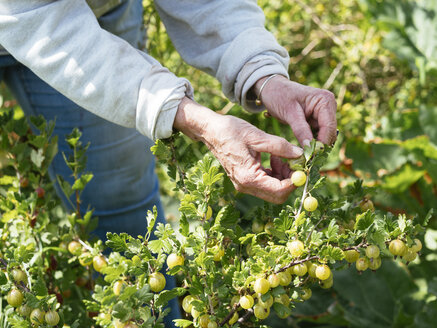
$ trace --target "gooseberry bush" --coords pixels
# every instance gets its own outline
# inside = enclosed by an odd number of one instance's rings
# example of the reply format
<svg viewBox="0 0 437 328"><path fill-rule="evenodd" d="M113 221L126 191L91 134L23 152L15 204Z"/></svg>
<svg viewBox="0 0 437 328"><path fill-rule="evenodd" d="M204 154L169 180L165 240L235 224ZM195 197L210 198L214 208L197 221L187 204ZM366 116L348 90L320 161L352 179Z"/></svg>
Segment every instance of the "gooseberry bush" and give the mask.
<svg viewBox="0 0 437 328"><path fill-rule="evenodd" d="M66 139L73 151L74 157L65 158L75 182L70 183L58 177L57 182L69 200L71 211L66 212L55 195L48 175L50 163L57 151L57 139L51 137L54 123L47 123L41 118L33 118L32 123L38 132L32 133L25 119L14 119L9 112L1 115L0 137L2 164L0 182L1 219L0 224L0 253L1 327L63 326L78 327L164 327L163 319L169 312L167 303L178 296L184 316L174 322L179 327L200 327L204 328L258 326L273 312L282 319L292 315L295 305L311 299L313 287L331 288L337 271L354 264L358 273L368 270L377 270L383 261L394 258L407 264L418 256L422 246L418 238L429 218L399 216L375 210L367 191L360 180L348 186L344 195L326 195L326 177L320 173L331 149L314 141L305 149L303 157L289 162L294 172L291 178L297 188L289 202L283 206L266 203L243 214L237 209L237 194L212 154L198 155L193 144L181 148L181 135L157 142L151 149L168 170L168 175L174 182L174 194L180 197L180 220L177 230L169 224L156 223L157 211L147 213L148 229L138 236L108 233L106 243L89 235L97 223L91 210L84 211L81 207L80 195L93 175L84 171L87 145L81 143L79 130L74 130ZM175 276L179 282L178 288L167 289L165 274Z"/></svg>

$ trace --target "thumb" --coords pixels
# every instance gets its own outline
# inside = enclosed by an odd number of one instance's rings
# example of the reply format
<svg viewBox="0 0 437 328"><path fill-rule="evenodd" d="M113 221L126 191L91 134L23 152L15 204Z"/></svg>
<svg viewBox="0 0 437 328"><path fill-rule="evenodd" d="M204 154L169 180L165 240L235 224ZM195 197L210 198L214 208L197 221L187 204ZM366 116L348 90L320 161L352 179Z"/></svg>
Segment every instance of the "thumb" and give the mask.
<svg viewBox="0 0 437 328"><path fill-rule="evenodd" d="M248 146L254 150L258 152L264 152L269 153L272 155L284 158L298 158L303 154L303 150L299 147L291 144L284 138L262 132L258 136L257 140L250 141Z"/></svg>

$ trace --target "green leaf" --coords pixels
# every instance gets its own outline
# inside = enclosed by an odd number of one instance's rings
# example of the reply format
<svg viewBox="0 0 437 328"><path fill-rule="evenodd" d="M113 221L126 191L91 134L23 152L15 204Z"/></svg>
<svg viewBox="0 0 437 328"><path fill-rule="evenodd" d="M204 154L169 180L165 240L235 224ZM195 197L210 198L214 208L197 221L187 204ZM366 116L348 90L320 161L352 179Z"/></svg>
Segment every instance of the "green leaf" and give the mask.
<svg viewBox="0 0 437 328"><path fill-rule="evenodd" d="M234 208L233 206L227 205L223 207L222 207L216 216L214 224L213 229L216 229L230 227L234 227L235 225L238 221L240 217L240 215L239 211Z"/></svg>
<svg viewBox="0 0 437 328"><path fill-rule="evenodd" d="M416 315L414 322L415 327L426 328L434 328L436 323L437 303L437 301L434 300L426 305L421 312Z"/></svg>
<svg viewBox="0 0 437 328"><path fill-rule="evenodd" d="M41 168L42 162L44 161L45 157L43 153L43 149L40 149L36 150L32 149L31 154L31 161L39 168Z"/></svg>
<svg viewBox="0 0 437 328"><path fill-rule="evenodd" d="M115 305L112 310L111 315L115 318L119 319L121 321L127 321L129 318L130 314L132 310L129 305L121 301L116 304Z"/></svg>
<svg viewBox="0 0 437 328"><path fill-rule="evenodd" d="M339 226L336 224L336 220L334 219L332 219L326 231L325 232L326 238L330 241L336 240L338 235L339 230Z"/></svg>
<svg viewBox="0 0 437 328"><path fill-rule="evenodd" d="M121 301L125 301L131 298L131 296L135 294L137 292L137 288L134 286L126 286L122 291L122 292L119 296L119 300Z"/></svg>
<svg viewBox="0 0 437 328"><path fill-rule="evenodd" d="M170 160L172 155L170 149L162 140L158 139L155 143L150 149L153 154L162 162L166 162Z"/></svg>
<svg viewBox="0 0 437 328"><path fill-rule="evenodd" d="M7 284L8 280L4 272L2 271L0 271L0 285L4 285Z"/></svg>
<svg viewBox="0 0 437 328"><path fill-rule="evenodd" d="M38 308L40 306L40 302L35 295L34 295L30 293L25 293L26 303L29 307L34 308Z"/></svg>
<svg viewBox="0 0 437 328"><path fill-rule="evenodd" d="M147 303L151 301L153 299L154 295L153 293L150 293L150 289L149 285L145 285L145 286L141 288L142 289L136 291L135 295L138 300L142 303Z"/></svg>
<svg viewBox="0 0 437 328"><path fill-rule="evenodd" d="M186 328L192 325L193 323L192 321L183 319L174 319L173 321L176 327Z"/></svg>
<svg viewBox="0 0 437 328"><path fill-rule="evenodd" d="M369 210L364 213L358 215L356 219L356 223L355 224L354 229L357 230L363 231L370 227L370 226L374 221L374 217L371 211L370 212Z"/></svg>
<svg viewBox="0 0 437 328"><path fill-rule="evenodd" d="M69 198L73 195L74 192L69 182L66 181L62 176L58 175L57 174L57 179L58 183L65 195Z"/></svg>
<svg viewBox="0 0 437 328"><path fill-rule="evenodd" d="M433 217L434 211L434 210L432 207L428 212L426 216L423 221L422 225L425 226L427 226L429 222L429 220Z"/></svg>
<svg viewBox="0 0 437 328"><path fill-rule="evenodd" d="M405 164L401 169L390 175L385 177L384 181L383 188L393 192L399 193L404 191L408 189L411 185L421 178L427 171L418 167L409 164Z"/></svg>
<svg viewBox="0 0 437 328"><path fill-rule="evenodd" d="M183 212L181 215L179 223L179 231L183 236L187 237L189 233L189 224L187 219Z"/></svg>
<svg viewBox="0 0 437 328"><path fill-rule="evenodd" d="M126 272L127 272L127 265L125 264L119 264L119 265L115 267L113 266L108 266L102 269L101 272L101 273L105 275L104 280L108 282L111 282L117 279L119 279L120 276Z"/></svg>
<svg viewBox="0 0 437 328"><path fill-rule="evenodd" d="M287 316L291 314L291 309L280 303L276 302L274 302L273 305L273 307L275 311L278 316L283 317Z"/></svg>
<svg viewBox="0 0 437 328"><path fill-rule="evenodd" d="M123 252L127 250L128 250L126 240L129 236L125 233L121 233L120 235L113 233L108 232L106 236L107 238L106 245L114 251L117 252Z"/></svg>
<svg viewBox="0 0 437 328"><path fill-rule="evenodd" d="M184 295L186 292L187 291L183 288L174 288L176 289L169 290L165 290L160 293L156 302L156 306L158 306L158 307L166 305L170 300L176 297Z"/></svg>
<svg viewBox="0 0 437 328"><path fill-rule="evenodd" d="M401 232L404 232L406 227L406 216L404 215L399 215L398 220L398 225Z"/></svg>
<svg viewBox="0 0 437 328"><path fill-rule="evenodd" d="M33 286L33 290L37 296L46 296L48 293L48 291L45 283L42 277L38 277L36 281Z"/></svg>
<svg viewBox="0 0 437 328"><path fill-rule="evenodd" d="M153 240L149 242L148 246L151 252L156 253L164 252L165 253L169 253L172 251L172 247L171 243L167 240L157 239L159 240Z"/></svg>
<svg viewBox="0 0 437 328"><path fill-rule="evenodd" d="M72 186L72 189L75 190L83 190L93 177L93 175L91 174L82 174L79 179L76 180Z"/></svg>

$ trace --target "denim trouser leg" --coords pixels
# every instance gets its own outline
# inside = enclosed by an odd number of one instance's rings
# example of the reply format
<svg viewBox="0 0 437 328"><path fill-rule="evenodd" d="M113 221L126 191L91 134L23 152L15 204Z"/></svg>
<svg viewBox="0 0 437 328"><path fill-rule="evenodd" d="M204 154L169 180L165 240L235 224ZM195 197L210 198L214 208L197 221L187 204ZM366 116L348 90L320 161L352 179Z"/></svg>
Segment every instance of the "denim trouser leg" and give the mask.
<svg viewBox="0 0 437 328"><path fill-rule="evenodd" d="M86 170L95 175L83 192L81 206L84 213L88 207L94 209L94 215L99 217L99 224L95 234L105 241L106 232L126 232L133 236L144 235L147 227L146 216L147 210L152 210L153 206L157 206L159 217L159 222L165 222L164 213L160 202L158 180L154 170L154 159L149 149L153 142L139 133L134 129L125 128L106 121L79 107L42 81L27 68L13 60L12 56L0 56L0 75L9 87L27 115L42 115L48 120L57 119L54 134L58 136L59 146L59 151L52 164L49 172L52 180L56 175L60 175L72 184L71 170L66 165L62 156L63 151L68 156L71 152L65 140L65 135L71 132L75 126L82 131L82 140L84 144L90 142L90 146L87 152L87 163ZM174 327L170 320L181 317L176 298L170 304L172 311L166 319L166 327ZM167 276L167 288L175 288L175 279ZM57 193L63 198L65 204L68 203L57 185Z"/></svg>

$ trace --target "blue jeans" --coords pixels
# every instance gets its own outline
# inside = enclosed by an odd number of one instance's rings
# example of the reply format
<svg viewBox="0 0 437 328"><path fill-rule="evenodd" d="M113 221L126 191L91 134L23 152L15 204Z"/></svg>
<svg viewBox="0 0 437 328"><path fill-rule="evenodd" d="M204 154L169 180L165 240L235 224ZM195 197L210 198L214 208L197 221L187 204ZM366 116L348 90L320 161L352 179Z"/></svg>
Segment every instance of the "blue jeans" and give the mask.
<svg viewBox="0 0 437 328"><path fill-rule="evenodd" d="M126 232L133 236L144 235L147 229L146 212L157 206L159 222L165 222L164 212L160 201L158 179L155 173L155 161L150 149L153 142L135 130L119 126L98 117L75 104L41 80L26 67L17 62L13 56L0 56L0 80L5 82L16 98L26 115L43 115L46 120L56 120L54 134L58 136L59 150L50 168L49 173L52 179L59 175L72 184L71 172L65 163L62 154L70 155L71 151L64 138L75 126L81 130L83 144L91 142L87 154L87 165L85 171L91 172L94 176L83 192L81 208L85 212L88 207L94 209L94 215L99 218L98 228L94 232L101 240L106 240L106 232ZM99 19L100 26L120 36L136 47L143 42L142 17L142 7L141 0L129 0ZM176 298L170 304L172 311L165 319L166 327L175 327L170 320L181 317ZM68 208L68 203L58 185L55 184L56 191ZM167 289L175 288L175 279L167 276Z"/></svg>

